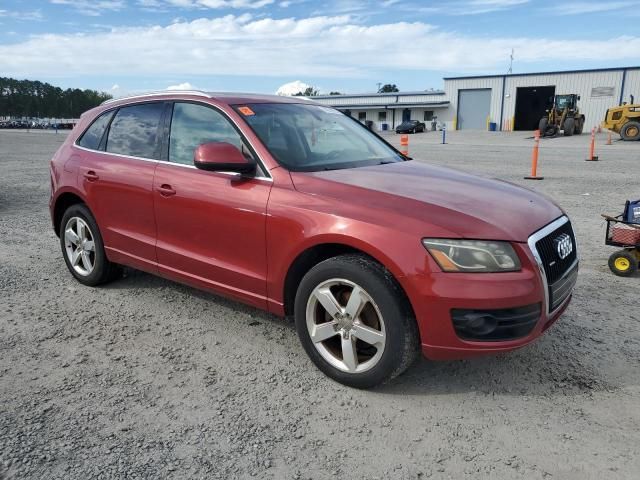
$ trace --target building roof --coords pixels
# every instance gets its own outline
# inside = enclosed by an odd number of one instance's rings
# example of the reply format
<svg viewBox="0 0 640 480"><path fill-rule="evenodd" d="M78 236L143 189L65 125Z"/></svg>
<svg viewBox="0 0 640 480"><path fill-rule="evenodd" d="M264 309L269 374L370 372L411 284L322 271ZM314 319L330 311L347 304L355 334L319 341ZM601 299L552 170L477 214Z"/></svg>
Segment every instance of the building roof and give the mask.
<svg viewBox="0 0 640 480"><path fill-rule="evenodd" d="M617 67L609 68L587 69L571 70L559 71L535 72L526 73L506 74L480 75L472 76L444 77L444 80L452 80L475 79L490 78L515 77L545 75L574 74L603 72L614 71L635 70L640 69L640 66L630 66L626 67Z"/></svg>
<svg viewBox="0 0 640 480"><path fill-rule="evenodd" d="M346 94L334 95L319 95L307 98L322 99L349 98L376 97L392 97L396 96L400 97L405 96L430 95L443 95L446 93L442 90L426 90L424 91L418 91L396 92L380 93L376 92L366 93Z"/></svg>
<svg viewBox="0 0 640 480"><path fill-rule="evenodd" d="M333 104L327 105L334 108L341 109L366 110L401 109L399 108L418 108L433 107L431 108L446 107L451 103L448 101L439 101L437 102L421 102L399 103L391 102L393 103L363 104Z"/></svg>

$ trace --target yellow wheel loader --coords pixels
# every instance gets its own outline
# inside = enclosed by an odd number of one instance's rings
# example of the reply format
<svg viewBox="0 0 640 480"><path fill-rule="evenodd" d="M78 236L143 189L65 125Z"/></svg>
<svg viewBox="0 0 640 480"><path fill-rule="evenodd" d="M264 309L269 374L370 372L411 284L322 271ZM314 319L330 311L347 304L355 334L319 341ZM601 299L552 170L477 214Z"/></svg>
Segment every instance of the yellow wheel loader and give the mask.
<svg viewBox="0 0 640 480"><path fill-rule="evenodd" d="M540 120L539 125L539 129L542 136L554 136L563 131L564 136L571 136L575 134L581 134L583 130L585 121L585 116L581 114L577 105L578 100L580 100L580 96L576 94L568 94L564 95L555 95L552 107L547 110L547 115Z"/></svg>
<svg viewBox="0 0 640 480"><path fill-rule="evenodd" d="M608 109L605 115L605 120L601 123L602 128L618 133L624 141L640 140L640 104L634 104L634 96L630 95L630 104L624 103L620 106Z"/></svg>

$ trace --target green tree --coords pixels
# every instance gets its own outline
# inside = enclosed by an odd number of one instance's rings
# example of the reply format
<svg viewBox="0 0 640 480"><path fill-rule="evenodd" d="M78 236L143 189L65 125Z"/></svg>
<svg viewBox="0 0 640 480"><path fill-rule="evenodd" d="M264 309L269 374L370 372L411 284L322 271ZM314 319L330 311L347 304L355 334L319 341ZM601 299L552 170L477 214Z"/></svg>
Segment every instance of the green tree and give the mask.
<svg viewBox="0 0 640 480"><path fill-rule="evenodd" d="M337 91L332 91L328 94L332 96L337 95L342 95L342 93Z"/></svg>
<svg viewBox="0 0 640 480"><path fill-rule="evenodd" d="M24 117L40 117L77 118L84 112L99 105L104 101L113 97L108 94L94 90L69 89L65 90L40 81L18 80L12 78L0 77L0 116Z"/></svg>
<svg viewBox="0 0 640 480"><path fill-rule="evenodd" d="M295 96L307 96L305 97L315 96L319 95L319 91L314 88L315 87L309 86L303 91L305 92L299 92L294 95Z"/></svg>
<svg viewBox="0 0 640 480"><path fill-rule="evenodd" d="M388 93L399 92L399 90L395 84L386 84L379 88L378 93Z"/></svg>

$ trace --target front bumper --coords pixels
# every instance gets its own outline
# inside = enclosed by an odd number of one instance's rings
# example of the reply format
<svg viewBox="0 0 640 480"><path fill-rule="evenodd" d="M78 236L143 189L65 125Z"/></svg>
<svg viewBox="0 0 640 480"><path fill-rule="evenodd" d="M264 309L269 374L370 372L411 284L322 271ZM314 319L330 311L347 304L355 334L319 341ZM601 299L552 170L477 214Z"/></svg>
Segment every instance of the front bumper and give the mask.
<svg viewBox="0 0 640 480"><path fill-rule="evenodd" d="M419 326L423 355L430 359L438 360L459 359L484 354L509 351L529 344L541 335L558 319L570 302L573 284L563 300L550 311L548 287L539 256L528 244L512 244L521 260L522 269L517 272L482 274L448 273L440 272L428 275L418 274L404 278L403 285L409 296ZM483 341L465 339L455 330L452 314L461 310L482 310L493 311L503 309L516 309L537 304L541 306L539 318L535 325L526 335L511 339Z"/></svg>

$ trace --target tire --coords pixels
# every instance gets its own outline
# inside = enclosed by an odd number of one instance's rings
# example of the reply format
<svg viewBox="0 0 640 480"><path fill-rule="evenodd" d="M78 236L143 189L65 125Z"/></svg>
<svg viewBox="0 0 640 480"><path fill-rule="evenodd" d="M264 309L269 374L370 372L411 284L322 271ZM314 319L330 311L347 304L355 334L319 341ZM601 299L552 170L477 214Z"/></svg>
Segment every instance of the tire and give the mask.
<svg viewBox="0 0 640 480"><path fill-rule="evenodd" d="M416 128L414 128L411 133L415 134L416 132Z"/></svg>
<svg viewBox="0 0 640 480"><path fill-rule="evenodd" d="M628 121L630 122L625 123L621 129L620 134L623 140L628 141L633 141L640 140L640 122L632 121Z"/></svg>
<svg viewBox="0 0 640 480"><path fill-rule="evenodd" d="M563 132L564 130L564 136L573 136L575 129L575 119L573 118L566 118L564 122L564 127Z"/></svg>
<svg viewBox="0 0 640 480"><path fill-rule="evenodd" d="M60 228L60 244L64 260L71 274L81 283L88 286L96 286L115 279L120 273L119 267L108 260L104 250L104 244L97 224L90 210L84 204L76 204L69 207L65 212L62 218Z"/></svg>
<svg viewBox="0 0 640 480"><path fill-rule="evenodd" d="M416 358L419 351L419 335L415 319L403 291L383 266L363 255L349 254L331 258L316 265L304 276L298 288L295 301L295 322L298 335L305 351L316 366L329 377L345 385L356 388L369 388L385 383L405 371ZM360 302L349 304L355 288L359 289ZM330 315L326 307L327 303L336 314ZM349 349L353 349L354 355L348 355ZM311 339L314 330L317 340ZM325 329L317 329L321 325L326 325ZM368 337L365 342L360 336ZM347 315L351 309L353 316Z"/></svg>
<svg viewBox="0 0 640 480"><path fill-rule="evenodd" d="M630 250L620 250L610 255L608 262L608 266L615 275L625 277L633 275L638 269L638 260Z"/></svg>
<svg viewBox="0 0 640 480"><path fill-rule="evenodd" d="M548 119L545 117L544 117L540 119L538 128L540 132L540 135L543 136L545 135L548 127Z"/></svg>
<svg viewBox="0 0 640 480"><path fill-rule="evenodd" d="M576 123L575 132L576 135L580 135L583 133L584 123L584 117L580 117Z"/></svg>

